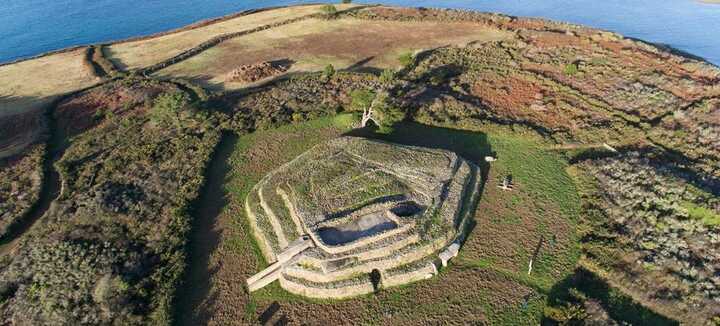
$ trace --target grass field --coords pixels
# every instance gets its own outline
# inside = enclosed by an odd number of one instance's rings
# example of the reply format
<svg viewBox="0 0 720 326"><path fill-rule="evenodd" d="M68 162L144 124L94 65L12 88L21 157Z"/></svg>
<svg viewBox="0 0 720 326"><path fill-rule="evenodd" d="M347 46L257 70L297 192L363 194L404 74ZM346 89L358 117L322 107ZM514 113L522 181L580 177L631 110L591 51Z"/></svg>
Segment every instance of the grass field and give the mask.
<svg viewBox="0 0 720 326"><path fill-rule="evenodd" d="M86 87L98 82L92 71L83 62L85 54L83 49L50 55L0 67L0 117L26 112L30 109L36 108L50 102L54 96Z"/></svg>
<svg viewBox="0 0 720 326"><path fill-rule="evenodd" d="M265 61L288 60L294 62L288 73L320 70L328 64L334 65L336 69L355 68L395 68L400 65L398 58L402 53L444 46L463 45L473 41L483 42L508 38L510 34L478 24L464 22L458 23L372 21L346 18L332 20L310 19L229 40L196 56L162 70L156 74L162 77L178 77L191 79L213 89L236 89L247 85L239 82L225 83L226 75L232 70L240 66Z"/></svg>
<svg viewBox="0 0 720 326"><path fill-rule="evenodd" d="M135 69L154 64L174 56L209 39L223 34L248 30L261 26L312 14L318 13L321 5L311 5L309 6L300 6L270 10L239 17L202 27L170 34L150 39L115 44L108 47L108 53L112 61L119 67L123 69ZM335 6L340 10L355 6L342 4Z"/></svg>
<svg viewBox="0 0 720 326"><path fill-rule="evenodd" d="M228 161L229 174L224 178L227 203L213 229L219 233L219 243L210 255L208 297L193 304L195 310L182 319L188 324L205 320L213 324L223 324L239 320L252 324L273 303L281 305L274 317L296 322L311 320L318 323L413 324L420 322L442 322L452 315L455 323L474 323L482 321L510 325L539 323L547 296L554 284L572 274L578 254L574 229L578 209L574 186L564 170L565 165L538 139L504 130L495 130L484 133L464 131L413 124L401 124L390 135L379 135L365 130L349 132L350 116L340 115L238 137ZM245 197L254 184L267 173L318 143L345 133L373 137L400 143L452 150L488 169L483 160L484 155L496 152L499 158L489 169L485 191L476 213L477 224L457 259L436 278L410 285L384 290L377 294L341 301L309 300L286 293L275 283L249 296L243 286L245 279L266 265L253 239L242 205ZM517 185L517 191L508 193L495 188L496 179L512 173ZM527 263L542 234L546 238L531 275L527 276Z"/></svg>

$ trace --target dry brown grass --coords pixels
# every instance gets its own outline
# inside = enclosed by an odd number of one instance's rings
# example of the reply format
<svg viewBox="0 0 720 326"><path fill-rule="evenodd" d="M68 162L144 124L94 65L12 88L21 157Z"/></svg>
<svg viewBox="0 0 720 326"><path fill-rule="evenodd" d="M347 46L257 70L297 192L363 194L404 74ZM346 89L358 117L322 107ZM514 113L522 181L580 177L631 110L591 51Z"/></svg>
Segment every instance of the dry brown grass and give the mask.
<svg viewBox="0 0 720 326"><path fill-rule="evenodd" d="M49 102L55 96L86 87L98 82L98 78L83 63L85 53L83 49L55 54L4 66L0 66L0 117L21 113L25 113L30 109L36 108Z"/></svg>
<svg viewBox="0 0 720 326"><path fill-rule="evenodd" d="M0 66L0 158L11 156L20 153L29 145L36 141L45 130L42 114L45 107L60 95L95 84L100 81L84 62L84 48L71 51L54 54L8 65Z"/></svg>
<svg viewBox="0 0 720 326"><path fill-rule="evenodd" d="M150 39L114 44L107 48L110 59L119 67L126 69L136 69L160 62L174 56L207 40L223 34L248 30L261 26L308 15L318 13L321 6L317 5L292 7L265 11L235 18L206 26L170 34ZM349 8L355 5L335 5L339 10Z"/></svg>
<svg viewBox="0 0 720 326"><path fill-rule="evenodd" d="M337 20L310 19L233 39L223 43L185 61L171 66L158 72L159 76L189 78L216 89L236 89L249 85L239 82L225 83L225 75L236 67L259 62L288 59L295 62L288 73L320 70L328 64L333 64L336 69L343 69L362 62L362 66L380 68L398 67L399 63L397 59L404 52L450 45L463 45L473 41L491 41L509 38L511 34L477 24L464 22L454 23L422 22L380 22L345 18Z"/></svg>

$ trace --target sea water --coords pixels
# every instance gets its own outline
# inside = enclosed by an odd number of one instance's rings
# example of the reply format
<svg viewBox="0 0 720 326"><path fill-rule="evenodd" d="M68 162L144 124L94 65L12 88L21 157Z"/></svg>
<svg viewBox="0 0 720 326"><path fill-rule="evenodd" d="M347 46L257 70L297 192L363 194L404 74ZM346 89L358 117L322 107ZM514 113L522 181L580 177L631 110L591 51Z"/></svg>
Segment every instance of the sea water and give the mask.
<svg viewBox="0 0 720 326"><path fill-rule="evenodd" d="M180 27L201 20L220 16L247 9L313 2L318 1L285 0L101 0L1 0L0 5L0 62L5 62L71 46L103 42L150 34ZM394 5L457 8L504 13L509 15L539 17L587 25L593 27L614 31L627 36L668 45L720 65L720 4L708 4L692 0L454 0L389 0L381 2ZM364 1L375 3L379 1Z"/></svg>

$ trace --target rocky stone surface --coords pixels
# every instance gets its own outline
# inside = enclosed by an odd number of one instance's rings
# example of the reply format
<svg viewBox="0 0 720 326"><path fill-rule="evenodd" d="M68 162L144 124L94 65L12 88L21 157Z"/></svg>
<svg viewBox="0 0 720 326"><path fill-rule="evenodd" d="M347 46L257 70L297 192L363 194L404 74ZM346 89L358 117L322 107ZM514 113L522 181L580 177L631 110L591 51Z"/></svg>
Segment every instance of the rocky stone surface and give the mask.
<svg viewBox="0 0 720 326"><path fill-rule="evenodd" d="M377 269L385 286L398 285L431 277L436 271L433 260L436 254L452 243L462 243L470 217L463 213L463 208L474 204L481 181L477 166L451 152L442 150L412 147L353 137L342 137L317 146L263 178L253 189L246 200L246 209L264 254L269 261L274 261L288 248L289 243L303 235L312 240L314 246L301 253L296 263L283 270L280 284L291 292L313 297L346 297L370 292L376 287L367 275Z"/></svg>
<svg viewBox="0 0 720 326"><path fill-rule="evenodd" d="M252 83L260 80L278 75L286 72L289 68L289 64L267 62L258 63L249 65L244 65L232 70L226 77L226 82L235 82Z"/></svg>

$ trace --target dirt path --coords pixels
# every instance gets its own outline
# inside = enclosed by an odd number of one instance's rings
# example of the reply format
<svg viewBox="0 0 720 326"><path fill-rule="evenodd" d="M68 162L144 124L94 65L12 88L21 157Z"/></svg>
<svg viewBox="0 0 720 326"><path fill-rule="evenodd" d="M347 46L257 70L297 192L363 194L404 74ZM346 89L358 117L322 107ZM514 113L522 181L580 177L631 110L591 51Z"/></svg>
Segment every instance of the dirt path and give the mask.
<svg viewBox="0 0 720 326"><path fill-rule="evenodd" d="M15 251L23 235L30 230L33 225L46 213L52 203L59 195L61 191L61 182L59 174L53 164L62 157L63 151L63 136L57 132L56 122L52 114L54 106L46 112L46 117L49 123L48 127L50 135L47 148L47 152L43 161L43 165L44 177L41 185L39 199L26 215L19 220L16 224L12 225L9 231L0 241L0 256L11 254Z"/></svg>
<svg viewBox="0 0 720 326"><path fill-rule="evenodd" d="M176 319L178 325L205 325L209 322L214 301L211 291L212 285L211 279L219 268L215 259L210 259L217 251L220 244L224 222L220 217L221 213L228 202L228 194L224 187L231 169L229 160L239 136L232 134L225 134L215 151L206 171L206 181L196 207L188 248L188 265L183 286L179 289L176 307ZM245 282L241 278L238 282Z"/></svg>

